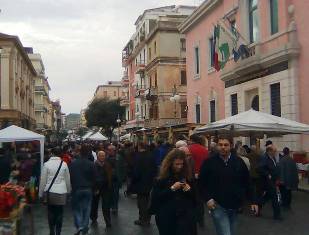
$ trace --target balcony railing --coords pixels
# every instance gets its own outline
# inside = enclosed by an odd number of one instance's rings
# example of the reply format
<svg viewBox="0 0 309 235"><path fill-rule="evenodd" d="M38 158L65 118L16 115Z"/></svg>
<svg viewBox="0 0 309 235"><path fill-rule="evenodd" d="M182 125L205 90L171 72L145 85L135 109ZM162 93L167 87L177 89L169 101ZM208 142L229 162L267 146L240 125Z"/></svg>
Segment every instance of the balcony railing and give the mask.
<svg viewBox="0 0 309 235"><path fill-rule="evenodd" d="M128 97L122 97L120 100L120 106L129 106L129 102L130 104Z"/></svg>
<svg viewBox="0 0 309 235"><path fill-rule="evenodd" d="M35 104L34 108L36 110L34 111L43 112L47 112L47 108L42 104Z"/></svg>
<svg viewBox="0 0 309 235"><path fill-rule="evenodd" d="M179 125L188 123L186 118L161 118L159 119L145 119L144 126L145 124L145 128L150 128L163 127Z"/></svg>
<svg viewBox="0 0 309 235"><path fill-rule="evenodd" d="M143 60L141 60L137 62L137 64L136 73L139 74L143 73L145 70L145 61Z"/></svg>
<svg viewBox="0 0 309 235"><path fill-rule="evenodd" d="M147 100L153 100L157 98L158 97L158 93L157 88L149 88L145 90L145 96Z"/></svg>
<svg viewBox="0 0 309 235"><path fill-rule="evenodd" d="M136 90L135 98L141 98L145 97L145 92L146 88L145 85L138 85L137 83Z"/></svg>
<svg viewBox="0 0 309 235"><path fill-rule="evenodd" d="M128 73L129 72L125 71L123 73L122 81L121 81L123 86L128 86L129 84L129 80Z"/></svg>

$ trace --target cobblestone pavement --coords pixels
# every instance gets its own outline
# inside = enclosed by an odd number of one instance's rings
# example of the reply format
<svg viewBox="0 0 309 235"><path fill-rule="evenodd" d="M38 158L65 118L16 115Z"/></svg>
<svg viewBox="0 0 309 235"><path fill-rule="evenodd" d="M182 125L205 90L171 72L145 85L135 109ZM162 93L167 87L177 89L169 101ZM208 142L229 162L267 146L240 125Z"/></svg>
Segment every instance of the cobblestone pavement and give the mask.
<svg viewBox="0 0 309 235"><path fill-rule="evenodd" d="M269 203L264 207L262 218L257 218L250 216L248 210L239 216L238 225L238 235L309 235L309 194L304 192L294 192L294 203L291 211L283 211L283 216L284 220L281 222L272 221L272 215ZM118 215L113 215L112 220L113 229L106 230L101 212L98 220L99 224L96 228L91 228L90 234L111 235L159 235L155 225L154 218L152 218L151 226L146 228L142 228L133 224L138 215L138 212L136 206L136 199L121 197L120 202ZM44 235L48 234L48 227L46 211L45 207L37 204L34 209L35 230L37 235ZM69 205L65 211L62 234L67 235L74 235L74 228L72 214ZM215 235L214 228L211 219L207 213L205 217L205 228L199 230L199 235L206 234Z"/></svg>

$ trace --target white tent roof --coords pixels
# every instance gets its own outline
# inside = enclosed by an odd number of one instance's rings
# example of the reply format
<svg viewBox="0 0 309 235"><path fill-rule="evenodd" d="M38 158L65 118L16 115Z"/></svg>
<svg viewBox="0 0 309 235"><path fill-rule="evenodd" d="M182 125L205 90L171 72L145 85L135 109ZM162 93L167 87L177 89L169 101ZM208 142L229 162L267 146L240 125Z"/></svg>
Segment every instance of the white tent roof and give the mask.
<svg viewBox="0 0 309 235"><path fill-rule="evenodd" d="M104 141L109 139L103 135L99 132L96 132L96 133L87 138L87 139L91 140L100 141Z"/></svg>
<svg viewBox="0 0 309 235"><path fill-rule="evenodd" d="M82 135L82 139L86 139L92 135L93 133L93 131L91 131L87 132L83 137Z"/></svg>
<svg viewBox="0 0 309 235"><path fill-rule="evenodd" d="M23 141L40 140L44 140L45 138L44 136L36 133L17 126L13 125L1 130L0 131L0 142L6 142Z"/></svg>
<svg viewBox="0 0 309 235"><path fill-rule="evenodd" d="M309 125L301 123L284 118L261 112L251 109L251 110L244 112L238 114L227 118L201 127L196 129L196 133L218 134L227 133L231 133L235 136L259 136L263 137L264 134L271 136L278 136L288 134L300 134L309 133Z"/></svg>

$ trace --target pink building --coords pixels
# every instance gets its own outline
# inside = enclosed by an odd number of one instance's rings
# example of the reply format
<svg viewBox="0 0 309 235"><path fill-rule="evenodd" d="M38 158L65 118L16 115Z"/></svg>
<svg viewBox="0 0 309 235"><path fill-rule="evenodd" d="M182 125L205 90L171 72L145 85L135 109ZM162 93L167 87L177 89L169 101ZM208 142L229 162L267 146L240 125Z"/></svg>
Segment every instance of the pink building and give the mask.
<svg viewBox="0 0 309 235"><path fill-rule="evenodd" d="M306 9L309 9L309 1L293 0L207 0L180 26L181 31L186 34L187 62L187 76L188 82L187 86L188 108L188 122L196 122L207 123L245 111L251 108L305 123L309 123L309 107L306 103L309 98L309 81L306 76L309 72L309 66L305 66L309 58L309 28L305 25ZM242 52L242 56L238 61L234 62L232 53L230 53L227 64L218 72L213 69L213 39L214 25L219 25L233 38L235 34L239 37L235 46L235 51ZM309 137L294 135L273 139L280 148L287 146L294 150L304 150L309 151ZM246 51L238 51L241 44L245 45Z"/></svg>

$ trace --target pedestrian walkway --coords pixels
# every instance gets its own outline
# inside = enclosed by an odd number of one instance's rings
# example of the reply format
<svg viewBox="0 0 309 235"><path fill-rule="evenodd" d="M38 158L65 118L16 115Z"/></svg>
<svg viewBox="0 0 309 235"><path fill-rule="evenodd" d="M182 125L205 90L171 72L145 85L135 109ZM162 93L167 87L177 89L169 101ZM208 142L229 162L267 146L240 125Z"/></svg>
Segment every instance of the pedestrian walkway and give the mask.
<svg viewBox="0 0 309 235"><path fill-rule="evenodd" d="M283 211L283 215L284 221L280 222L273 221L269 203L263 210L263 218L256 218L250 215L250 211L246 211L241 216L240 214L238 235L262 235L272 235L276 234L285 235L307 235L309 230L308 216L309 212L309 194L302 192L294 192L294 202L292 211ZM101 210L98 220L98 226L95 228L91 228L90 234L95 235L159 235L153 217L151 222L151 226L142 228L133 224L135 219L136 220L138 216L138 211L136 207L136 199L129 198L125 198L122 196L120 200L119 211L118 216L114 215L112 217L112 229L106 231ZM46 209L41 205L36 205L34 209L35 221L35 227L36 235L48 234L48 226L46 213ZM69 206L65 211L63 229L62 235L73 235L74 233L73 217ZM205 219L205 228L199 231L199 235L209 234L213 235L215 234L213 225L207 212Z"/></svg>

